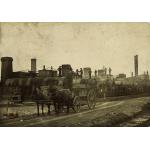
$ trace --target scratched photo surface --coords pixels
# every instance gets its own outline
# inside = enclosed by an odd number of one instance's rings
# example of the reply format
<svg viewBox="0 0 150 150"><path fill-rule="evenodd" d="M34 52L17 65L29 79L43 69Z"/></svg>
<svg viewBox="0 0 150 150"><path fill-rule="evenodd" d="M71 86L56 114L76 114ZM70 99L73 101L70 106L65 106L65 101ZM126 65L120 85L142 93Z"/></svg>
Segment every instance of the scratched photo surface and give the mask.
<svg viewBox="0 0 150 150"><path fill-rule="evenodd" d="M0 71L0 126L3 127L7 126L12 127L24 127L29 126L33 127L37 126L42 127L128 127L137 127L150 126L150 80L149 76L150 70L150 23L140 23L98 22L70 22L66 23L58 22L33 22L18 23L16 22L0 22L0 56L1 60Z"/></svg>

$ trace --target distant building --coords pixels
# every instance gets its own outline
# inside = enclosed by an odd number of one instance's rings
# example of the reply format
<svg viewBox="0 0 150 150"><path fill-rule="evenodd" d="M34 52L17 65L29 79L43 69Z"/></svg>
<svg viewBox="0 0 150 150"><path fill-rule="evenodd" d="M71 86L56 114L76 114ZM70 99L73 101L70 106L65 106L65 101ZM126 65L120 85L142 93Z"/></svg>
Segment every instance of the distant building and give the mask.
<svg viewBox="0 0 150 150"><path fill-rule="evenodd" d="M117 78L126 78L126 74L122 73L118 75Z"/></svg>
<svg viewBox="0 0 150 150"><path fill-rule="evenodd" d="M98 76L105 76L105 69L101 69L99 70L98 71Z"/></svg>
<svg viewBox="0 0 150 150"><path fill-rule="evenodd" d="M118 84L126 84L127 83L126 80L126 74L122 73L118 75L115 79L115 83Z"/></svg>
<svg viewBox="0 0 150 150"><path fill-rule="evenodd" d="M83 68L83 77L85 78L89 78L89 73L91 70L91 68L89 67L85 67L87 68Z"/></svg>
<svg viewBox="0 0 150 150"><path fill-rule="evenodd" d="M57 71L55 70L49 70L45 69L45 65L44 65L42 70L39 70L39 77L43 77L41 78L48 77L56 77L57 75Z"/></svg>
<svg viewBox="0 0 150 150"><path fill-rule="evenodd" d="M8 79L15 78L22 78L35 77L37 76L36 71L36 60L31 59L31 71L27 72L20 71L14 72L13 71L13 66L12 61L13 63L13 58L11 57L2 57L1 60L1 67L2 65L1 70L1 82L4 83L6 83L4 82Z"/></svg>
<svg viewBox="0 0 150 150"><path fill-rule="evenodd" d="M145 74L141 74L143 75L139 75L136 77L142 80L149 80L149 75Z"/></svg>

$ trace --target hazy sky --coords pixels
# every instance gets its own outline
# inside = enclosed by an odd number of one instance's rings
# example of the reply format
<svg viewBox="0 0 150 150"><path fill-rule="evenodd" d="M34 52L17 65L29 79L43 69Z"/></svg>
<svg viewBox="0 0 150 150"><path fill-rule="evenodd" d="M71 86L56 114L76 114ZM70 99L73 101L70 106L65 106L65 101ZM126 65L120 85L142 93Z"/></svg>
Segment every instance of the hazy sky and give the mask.
<svg viewBox="0 0 150 150"><path fill-rule="evenodd" d="M92 67L93 70L102 68L104 66L112 68L112 73L115 74L121 73L125 73L130 76L132 71L134 71L133 60L134 55L139 54L139 73L143 73L146 69L150 71L150 23L0 23L0 57L5 56L12 56L14 60L13 65L14 71L23 70L30 70L30 59L34 57L37 58L37 68L41 69L44 64L47 67L53 66L57 69L60 64L71 64L74 69L82 67Z"/></svg>

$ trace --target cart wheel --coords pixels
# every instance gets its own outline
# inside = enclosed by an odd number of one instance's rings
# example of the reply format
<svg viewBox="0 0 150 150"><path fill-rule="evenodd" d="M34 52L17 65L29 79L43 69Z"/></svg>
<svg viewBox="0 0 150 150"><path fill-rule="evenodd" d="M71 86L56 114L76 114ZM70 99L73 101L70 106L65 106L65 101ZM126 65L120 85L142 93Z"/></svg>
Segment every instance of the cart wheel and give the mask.
<svg viewBox="0 0 150 150"><path fill-rule="evenodd" d="M80 97L79 96L75 96L73 102L73 109L75 112L79 112L80 110L81 105L80 102Z"/></svg>
<svg viewBox="0 0 150 150"><path fill-rule="evenodd" d="M94 109L96 104L96 94L94 90L90 90L87 95L87 102L89 109Z"/></svg>

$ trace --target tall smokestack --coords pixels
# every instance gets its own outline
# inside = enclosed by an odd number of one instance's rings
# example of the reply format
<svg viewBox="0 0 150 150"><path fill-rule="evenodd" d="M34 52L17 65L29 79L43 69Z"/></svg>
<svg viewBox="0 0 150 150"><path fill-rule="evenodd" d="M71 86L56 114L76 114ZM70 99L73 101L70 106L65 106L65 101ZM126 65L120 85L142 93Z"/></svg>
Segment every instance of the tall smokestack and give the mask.
<svg viewBox="0 0 150 150"><path fill-rule="evenodd" d="M2 57L1 60L1 80L3 84L6 80L7 79L12 77L13 69L12 63L13 59L12 57Z"/></svg>
<svg viewBox="0 0 150 150"><path fill-rule="evenodd" d="M36 58L32 58L31 61L31 71L36 73Z"/></svg>
<svg viewBox="0 0 150 150"><path fill-rule="evenodd" d="M138 76L138 55L136 55L134 56L134 60L135 72L135 76Z"/></svg>

